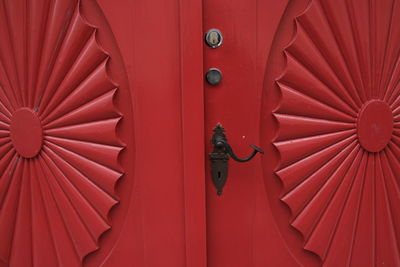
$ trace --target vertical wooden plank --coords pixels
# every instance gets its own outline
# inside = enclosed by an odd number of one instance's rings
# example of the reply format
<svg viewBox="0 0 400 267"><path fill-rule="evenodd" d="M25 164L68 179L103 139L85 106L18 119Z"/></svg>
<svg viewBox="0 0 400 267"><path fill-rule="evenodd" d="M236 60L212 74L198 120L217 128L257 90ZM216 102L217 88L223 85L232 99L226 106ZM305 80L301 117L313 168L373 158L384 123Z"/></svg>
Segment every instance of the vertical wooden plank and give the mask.
<svg viewBox="0 0 400 267"><path fill-rule="evenodd" d="M186 261L186 267L206 267L206 235L205 204L204 143L204 117L203 68L202 0L179 0L180 14L180 35L181 69L182 117L183 166L185 217Z"/></svg>
<svg viewBox="0 0 400 267"><path fill-rule="evenodd" d="M222 0L218 1L204 0L203 28L205 32L212 28L220 30L223 36L223 42L220 47L213 49L207 46L204 49L204 71L214 67L220 69L223 75L221 83L216 86L205 85L205 128L209 139L216 124L221 123L226 130L228 142L233 148L236 154L244 157L251 153L250 143L258 145L259 110L261 89L256 86L256 62L257 58L256 25L257 0ZM237 266L254 267L253 246L253 231L255 208L255 199L260 168L259 162L260 154L252 160L245 163L238 163L233 160L229 161L228 179L221 196L217 196L215 188L211 181L210 169L206 164L207 212L207 241L208 267ZM205 150L210 153L213 148L209 144Z"/></svg>
<svg viewBox="0 0 400 267"><path fill-rule="evenodd" d="M185 266L185 226L182 141L181 80L180 62L179 7L178 1L160 0L136 0L134 4L134 14L135 19L132 33L135 38L133 49L134 53L133 71L134 75L134 88L136 109L135 113L136 117L137 159L136 176L140 181L140 200L142 204L142 213L144 244L144 267L178 267Z"/></svg>

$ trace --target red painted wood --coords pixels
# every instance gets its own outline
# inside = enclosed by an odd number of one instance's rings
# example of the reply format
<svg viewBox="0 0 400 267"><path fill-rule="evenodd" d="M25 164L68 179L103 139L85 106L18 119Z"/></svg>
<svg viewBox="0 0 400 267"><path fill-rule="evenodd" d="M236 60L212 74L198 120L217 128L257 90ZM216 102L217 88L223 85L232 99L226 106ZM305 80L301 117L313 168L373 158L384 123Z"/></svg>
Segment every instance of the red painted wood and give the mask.
<svg viewBox="0 0 400 267"><path fill-rule="evenodd" d="M25 1L4 1L0 3L0 33L7 38L0 42L0 137L1 143L0 178L0 266L200 266L205 266L206 255L205 242L204 144L202 54L201 1L152 1L95 1L87 0Z"/></svg>
<svg viewBox="0 0 400 267"><path fill-rule="evenodd" d="M369 266L383 264L395 266L400 264L398 221L395 214L399 193L398 186L399 182L398 163L387 155L398 155L396 129L397 103L393 98L394 92L392 82L397 76L398 46L392 43L399 41L394 37L400 31L393 20L400 8L398 1L373 1L369 4L358 1L313 1L294 19L296 32L289 44L282 50L286 59L276 84L281 96L274 101L277 105L273 115L278 122L274 144L279 153L275 173L282 184L279 198L291 209L290 224L300 232L304 240L303 248L316 254L325 266Z"/></svg>
<svg viewBox="0 0 400 267"><path fill-rule="evenodd" d="M0 180L0 266L118 266L181 267L348 266L400 265L400 219L398 209L400 199L399 130L399 28L396 20L400 11L400 0L302 0L286 1L264 0L175 0L117 0L0 0ZM226 129L229 142L239 155L245 155L251 151L248 145L255 143L266 151L247 164L230 161L229 176L223 195L218 197L211 181L208 157L212 127L221 122ZM221 47L213 49L204 44L204 33L211 28L221 29L224 39ZM211 67L218 67L223 73L222 83L216 87L204 83L204 73Z"/></svg>
<svg viewBox="0 0 400 267"><path fill-rule="evenodd" d="M362 106L357 119L357 134L360 144L366 151L373 152L379 152L387 146L389 142L392 137L393 131L393 114L390 106L386 103L380 100L370 100Z"/></svg>
<svg viewBox="0 0 400 267"><path fill-rule="evenodd" d="M11 119L9 128L11 140L14 147L18 154L25 158L33 158L38 154L42 147L43 137L41 121L34 111L28 108L21 108L14 112ZM29 131L25 131L28 127Z"/></svg>
<svg viewBox="0 0 400 267"><path fill-rule="evenodd" d="M106 256L105 266L124 266L128 263L135 266L205 266L205 200L201 190L204 186L204 159L203 132L202 75L201 71L202 61L201 8L201 1L166 2L126 1L117 5L109 1L98 1L109 20L124 57L125 64L131 67L128 76L132 85L135 121L135 134L137 154L135 169L136 189L126 223L117 242L113 244L113 251L109 254L94 256L94 259L102 259ZM129 221L137 224L129 225Z"/></svg>
<svg viewBox="0 0 400 267"><path fill-rule="evenodd" d="M130 94L124 70L116 44L98 7L91 2L71 1L59 1L52 3L45 1L4 1L0 4L1 20L0 32L6 37L0 44L0 62L2 132L0 201L1 205L0 228L2 239L0 246L0 262L7 266L56 266L62 264L73 266L81 265L85 257L99 248L104 233L114 226L117 233L119 226L110 222L111 210L120 201L119 214L126 213L126 201L130 196L132 181L124 182L126 189L115 190L117 183L124 177L132 176L133 140L128 134L132 129L132 120Z"/></svg>
<svg viewBox="0 0 400 267"><path fill-rule="evenodd" d="M181 73L181 91L182 103L181 107L182 117L183 168L184 190L186 254L186 266L201 267L206 267L206 246L205 175L204 171L205 165L204 157L205 151L203 140L204 140L204 96L203 83L204 79L202 74L203 66L202 11L202 0L179 0L180 20L180 37L181 61L180 67Z"/></svg>
<svg viewBox="0 0 400 267"><path fill-rule="evenodd" d="M218 121L226 128L229 142L239 155L244 155L250 152L249 143L260 144L260 124L262 88L268 54L281 18L286 8L287 2L267 1L204 1L204 32L211 28L218 28L223 34L224 40L222 46L216 49L205 47L204 52L205 62L204 71L212 67L218 67L223 72L223 80L221 84L215 87L205 85L206 107L206 144L209 143L213 128ZM209 166L207 166L207 230L208 266L295 266L297 261L292 255L280 233L270 209L263 181L260 157L258 155L253 161L246 163L238 163L231 160L229 170L229 177L222 196L218 197L211 182ZM207 145L207 151L211 152L211 146Z"/></svg>
<svg viewBox="0 0 400 267"><path fill-rule="evenodd" d="M217 87L206 86L206 143L212 134L211 129L218 121L226 128L229 142L240 154L245 154L250 143L260 144L266 152L259 161L242 164L231 161L228 182L221 197L217 196L210 181L207 186L208 266L328 266L372 266L378 264L399 265L399 224L396 211L399 194L398 156L396 126L398 103L397 85L392 82L397 81L398 41L394 18L400 4L396 1L298 1L284 2L256 1L205 1L204 29L217 28L224 33L224 44L218 49L205 48L205 71L211 67L218 67L224 74L223 82Z"/></svg>

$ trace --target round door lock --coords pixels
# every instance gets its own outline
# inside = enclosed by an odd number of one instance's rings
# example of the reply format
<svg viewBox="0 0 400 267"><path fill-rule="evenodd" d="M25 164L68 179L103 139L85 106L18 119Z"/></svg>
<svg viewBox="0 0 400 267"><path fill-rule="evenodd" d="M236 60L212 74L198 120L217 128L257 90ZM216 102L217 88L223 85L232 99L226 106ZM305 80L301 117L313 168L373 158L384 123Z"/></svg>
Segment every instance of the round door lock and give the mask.
<svg viewBox="0 0 400 267"><path fill-rule="evenodd" d="M223 37L222 38L222 33L217 29L211 29L206 33L205 40L207 45L212 48L216 48L222 45Z"/></svg>
<svg viewBox="0 0 400 267"><path fill-rule="evenodd" d="M221 82L222 78L222 74L220 70L216 68L212 68L208 70L206 74L206 79L209 84L214 86L219 84Z"/></svg>

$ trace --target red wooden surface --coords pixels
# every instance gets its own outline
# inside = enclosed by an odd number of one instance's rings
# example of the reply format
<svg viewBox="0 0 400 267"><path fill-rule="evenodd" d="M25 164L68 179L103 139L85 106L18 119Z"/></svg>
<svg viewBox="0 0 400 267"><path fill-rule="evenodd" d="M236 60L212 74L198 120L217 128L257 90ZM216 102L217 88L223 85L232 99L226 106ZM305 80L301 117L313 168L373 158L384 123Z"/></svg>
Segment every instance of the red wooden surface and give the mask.
<svg viewBox="0 0 400 267"><path fill-rule="evenodd" d="M205 266L205 219L203 117L201 1L168 2L164 1L72 1L68 0L36 1L4 1L0 3L1 21L0 30L3 37L0 44L1 127L0 234L0 266ZM38 119L43 129L38 128Z"/></svg>
<svg viewBox="0 0 400 267"><path fill-rule="evenodd" d="M152 266L180 267L343 266L400 266L400 197L399 86L400 56L398 17L400 0L300 0L286 1L264 0L134 0L0 0L0 225L0 266ZM212 128L219 122L225 127L229 142L239 156L248 154L253 143L262 147L266 153L245 164L230 161L228 181L221 196L217 196L211 180L208 157ZM211 28L218 28L225 38L221 47L213 49L204 45L204 33ZM204 73L213 66L223 72L223 82L215 87L204 83Z"/></svg>
<svg viewBox="0 0 400 267"><path fill-rule="evenodd" d="M109 21L121 50L127 68L133 94L135 125L136 160L134 178L137 182L135 192L132 196L132 206L119 241L114 244L114 253L108 254L105 266L205 266L205 197L201 190L204 186L204 164L202 96L202 59L201 6L201 1L122 1L118 3L107 1L98 1ZM96 257L104 260L104 254ZM130 222L138 222L131 226ZM190 112L194 109L199 112Z"/></svg>
<svg viewBox="0 0 400 267"><path fill-rule="evenodd" d="M0 226L1 237L0 250L0 262L7 266L56 266L62 264L72 266L79 266L86 256L99 248L101 235L112 241L119 232L120 224L111 225L110 212L122 222L127 212L127 200L131 195L133 178L120 183L125 187L114 188L123 176L133 177L134 145L131 136L133 119L131 111L130 92L121 58L111 32L99 8L92 2L70 1L2 1L0 5L1 21L0 32L5 38L1 41L0 58L2 140L0 201L1 205ZM102 235L114 225L112 234ZM120 201L119 210L110 210ZM102 250L110 249L106 246L102 246Z"/></svg>
<svg viewBox="0 0 400 267"><path fill-rule="evenodd" d="M278 1L204 1L204 31L217 27L224 35L224 44L218 49L205 48L205 71L211 67L218 67L224 74L223 82L217 87L205 86L206 100L206 143L212 134L212 128L218 121L226 128L230 144L242 154L249 153L248 143L260 144L266 152L261 158L261 162L242 163L230 162L229 177L222 196L218 198L211 182L207 183L207 228L208 262L209 266L333 266L371 266L383 264L393 266L400 265L398 204L400 195L398 165L398 87L399 29L394 21L399 7L398 1Z"/></svg>
<svg viewBox="0 0 400 267"><path fill-rule="evenodd" d="M274 146L280 154L275 173L282 184L279 197L291 210L290 224L303 235L303 248L316 254L325 266L366 266L383 265L396 266L400 264L399 241L400 229L398 213L399 191L398 130L396 126L398 118L398 64L400 48L398 44L400 28L396 25L395 18L400 9L400 3L395 1L313 1L293 19L295 32L290 42L282 51L285 55L285 61L276 85L280 94L274 114L277 124Z"/></svg>
<svg viewBox="0 0 400 267"><path fill-rule="evenodd" d="M278 26L287 4L285 1L230 1L204 1L204 32L213 27L219 29L223 34L224 40L222 46L216 49L205 47L204 52L205 63L204 71L212 67L218 67L223 72L223 80L221 84L215 87L205 85L206 107L206 142L207 152L211 151L210 140L213 128L219 121L225 127L229 142L239 155L245 155L251 152L249 145L253 143L257 145L264 139L269 137L260 136L260 115L264 115L261 110L264 74L268 58L268 54ZM260 155L248 163L230 162L228 181L221 196L217 196L211 181L209 168L207 168L207 238L208 266L296 266L296 260L292 255L281 235L269 206L264 185ZM263 157L270 158L267 152Z"/></svg>

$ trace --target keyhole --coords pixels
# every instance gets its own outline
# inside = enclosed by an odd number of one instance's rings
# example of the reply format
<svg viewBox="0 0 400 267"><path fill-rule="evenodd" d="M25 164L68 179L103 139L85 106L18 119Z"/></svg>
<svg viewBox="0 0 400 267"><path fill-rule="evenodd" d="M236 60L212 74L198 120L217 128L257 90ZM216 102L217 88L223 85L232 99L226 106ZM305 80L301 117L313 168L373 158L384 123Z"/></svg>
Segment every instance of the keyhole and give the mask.
<svg viewBox="0 0 400 267"><path fill-rule="evenodd" d="M218 180L221 180L221 173L222 172L218 171L217 176Z"/></svg>
<svg viewBox="0 0 400 267"><path fill-rule="evenodd" d="M210 43L214 45L215 45L217 44L219 40L219 36L217 32L212 32L210 35Z"/></svg>

